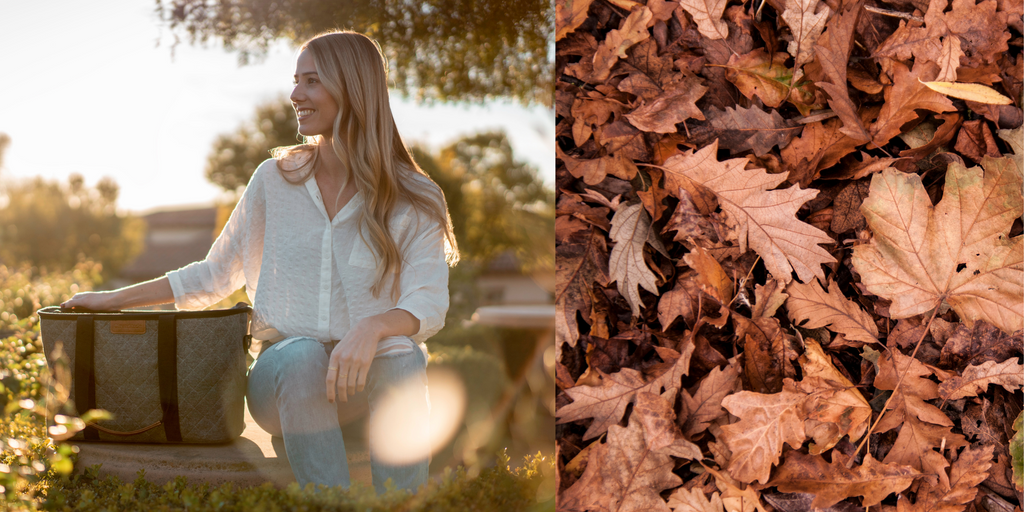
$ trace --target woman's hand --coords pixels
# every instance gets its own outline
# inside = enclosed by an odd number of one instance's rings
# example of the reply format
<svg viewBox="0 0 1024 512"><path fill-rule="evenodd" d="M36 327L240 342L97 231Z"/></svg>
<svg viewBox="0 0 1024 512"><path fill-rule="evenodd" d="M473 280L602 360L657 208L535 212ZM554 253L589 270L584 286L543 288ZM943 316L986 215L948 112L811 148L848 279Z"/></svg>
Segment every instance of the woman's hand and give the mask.
<svg viewBox="0 0 1024 512"><path fill-rule="evenodd" d="M371 364L376 354L378 344L381 339L391 336L411 336L417 333L420 327L419 319L406 310L396 308L377 315L360 320L333 349L329 360L326 381L328 402L334 403L335 397L346 403L349 395L363 391Z"/></svg>
<svg viewBox="0 0 1024 512"><path fill-rule="evenodd" d="M326 386L328 401L334 403L336 394L340 401L347 402L348 397L364 389L370 366L376 353L378 342L383 338L374 319L370 317L359 321L333 349L329 359Z"/></svg>
<svg viewBox="0 0 1024 512"><path fill-rule="evenodd" d="M111 311L120 309L117 305L115 300L114 292L103 291L101 292L80 292L61 304L61 308L74 308L98 311Z"/></svg>

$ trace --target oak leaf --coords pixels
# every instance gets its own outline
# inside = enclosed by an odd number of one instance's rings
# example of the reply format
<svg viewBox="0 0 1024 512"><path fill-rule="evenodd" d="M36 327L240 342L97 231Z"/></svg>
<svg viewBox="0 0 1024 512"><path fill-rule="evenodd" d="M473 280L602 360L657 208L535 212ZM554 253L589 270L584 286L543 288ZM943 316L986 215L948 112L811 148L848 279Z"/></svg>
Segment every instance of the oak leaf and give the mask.
<svg viewBox="0 0 1024 512"><path fill-rule="evenodd" d="M843 9L829 20L823 39L823 43L815 46L817 60L830 82L816 82L816 85L829 94L829 104L842 122L841 132L858 141L867 141L871 138L860 119L856 107L850 99L847 84L847 68L852 45L853 36L862 4L856 1L852 6Z"/></svg>
<svg viewBox="0 0 1024 512"><path fill-rule="evenodd" d="M585 320L589 318L592 305L590 290L595 283L604 286L609 282L607 261L607 250L603 233L579 220L565 215L561 215L556 218L556 231L559 241L556 251L556 331L557 339L556 346L561 346L564 342L574 347L579 335L576 313L580 312Z"/></svg>
<svg viewBox="0 0 1024 512"><path fill-rule="evenodd" d="M801 127L786 120L775 109L768 113L755 106L749 107L727 107L723 110L712 107L707 112L708 122L691 127L688 143L699 145L711 143L717 139L722 148L729 149L733 154L751 150L758 156L765 156L774 146L785 147L800 132Z"/></svg>
<svg viewBox="0 0 1024 512"><path fill-rule="evenodd" d="M606 444L593 447L586 469L580 479L559 496L559 510L585 512L638 512L655 511L670 512L670 508L659 495L661 491L679 486L683 481L672 472L674 462L670 456L650 449L646 438L647 434L639 420L631 416L628 427L610 425Z"/></svg>
<svg viewBox="0 0 1024 512"><path fill-rule="evenodd" d="M601 386L577 386L564 391L574 401L562 407L556 412L557 423L563 423L591 418L594 420L583 436L584 440L590 439L606 431L611 426L621 421L627 406L635 401L638 393L645 392L661 394L663 389L678 389L681 377L689 372L689 354L684 353L663 373L649 380L645 380L642 373L630 368L624 368L618 372L610 374L595 370L601 381Z"/></svg>
<svg viewBox="0 0 1024 512"><path fill-rule="evenodd" d="M667 503L670 508L675 512L724 512L724 506L721 498L718 493L712 493L710 501L706 496L704 492L699 488L688 489L681 487L674 491L669 497Z"/></svg>
<svg viewBox="0 0 1024 512"><path fill-rule="evenodd" d="M836 282L831 282L826 293L816 280L809 284L795 283L790 284L787 289L790 296L787 302L787 309L790 319L806 328L828 327L831 331L843 334L846 339L860 341L866 343L877 342L878 331L872 317L855 303L844 296Z"/></svg>
<svg viewBox="0 0 1024 512"><path fill-rule="evenodd" d="M897 502L897 512L960 512L964 510L967 503L971 502L977 494L979 485L988 478L988 471L992 464L993 446L982 446L977 448L967 448L952 465L950 469L949 480L950 488L946 490L927 480L917 492L915 503L911 505L908 499L902 499Z"/></svg>
<svg viewBox="0 0 1024 512"><path fill-rule="evenodd" d="M690 14L697 26L700 33L709 39L714 40L726 39L730 33L726 22L721 19L724 11L727 4L727 0L680 0L680 6Z"/></svg>
<svg viewBox="0 0 1024 512"><path fill-rule="evenodd" d="M555 5L556 9L556 41L560 40L573 31L586 20L589 8L593 0L558 0Z"/></svg>
<svg viewBox="0 0 1024 512"><path fill-rule="evenodd" d="M787 0L785 10L780 15L790 28L793 37L786 50L795 58L793 82L798 81L802 74L801 67L812 60L814 55L814 45L824 29L831 10L826 5L818 9L819 0Z"/></svg>
<svg viewBox="0 0 1024 512"><path fill-rule="evenodd" d="M634 316L639 316L642 304L637 287L641 286L653 294L658 295L656 278L644 262L644 246L647 242L663 253L667 252L651 226L651 221L641 203L620 207L613 217L610 237L616 244L610 253L609 267L610 277L616 281L620 292L629 304Z"/></svg>
<svg viewBox="0 0 1024 512"><path fill-rule="evenodd" d="M629 159L619 154L611 155L595 159L577 159L567 155L556 145L556 157L564 162L568 171L574 176L581 179L589 185L595 185L603 181L609 175L626 180L632 179L638 172L636 165Z"/></svg>
<svg viewBox="0 0 1024 512"><path fill-rule="evenodd" d="M843 122L835 118L822 122L818 121L804 125L801 134L780 151L784 164L784 168L789 171L787 181L805 186L818 177L821 171L834 166L845 156L853 152L862 142L843 133Z"/></svg>
<svg viewBox="0 0 1024 512"><path fill-rule="evenodd" d="M888 169L872 177L870 194L861 209L874 235L870 244L855 246L852 262L868 292L892 301L889 312L893 320L922 314L947 302L966 324L983 319L1009 333L1024 328L1024 314L1019 306L1024 298L1024 248L1021 235L1009 240L1007 234L1014 220L1022 214L1021 171L1008 160L984 158L981 167L966 168L955 161L948 166L942 201L933 208L919 176Z"/></svg>
<svg viewBox="0 0 1024 512"><path fill-rule="evenodd" d="M675 422L676 415L673 410L673 403L677 394L677 389L670 389L662 396L646 391L638 393L635 405L632 414L637 416L639 422L643 425L647 447L654 452L671 455L678 458L701 460L702 456L700 448L686 439L682 434Z"/></svg>
<svg viewBox="0 0 1024 512"><path fill-rule="evenodd" d="M619 28L609 31L595 53L593 59L594 72L588 80L598 82L608 79L612 68L619 59L627 56L626 51L634 45L650 36L647 26L653 15L650 9L645 6L633 9L630 14L622 23Z"/></svg>
<svg viewBox="0 0 1024 512"><path fill-rule="evenodd" d="M733 280L725 272L717 261L702 247L696 246L694 250L683 256L683 261L691 268L698 272L701 288L725 305L732 301L734 290Z"/></svg>
<svg viewBox="0 0 1024 512"><path fill-rule="evenodd" d="M855 385L839 372L815 340L808 338L806 342L806 350L799 360L804 377L795 387L808 395L803 407L806 418L804 427L807 436L814 439L809 448L811 455L817 455L835 446L843 437L848 435L851 442L857 441L866 432L872 413L871 405L861 394Z"/></svg>
<svg viewBox="0 0 1024 512"><path fill-rule="evenodd" d="M800 448L805 438L802 405L807 395L784 389L780 393L764 394L744 391L725 397L721 403L729 412L740 418L739 422L722 427L722 438L732 453L727 471L737 481L749 483L756 480L763 484L768 481L771 467L778 463L784 442L795 448Z"/></svg>
<svg viewBox="0 0 1024 512"><path fill-rule="evenodd" d="M712 422L726 414L721 404L723 399L734 392L739 390L739 370L735 364L729 364L724 369L717 367L713 368L701 382L692 396L684 390L680 392L686 419L681 424L682 433L687 437L691 437L704 431ZM681 414L680 419L685 415Z"/></svg>
<svg viewBox="0 0 1024 512"><path fill-rule="evenodd" d="M777 486L780 492L800 492L815 495L811 505L813 509L827 508L850 497L863 496L863 507L876 505L892 493L898 493L909 487L913 481L921 473L908 466L880 463L869 454L866 455L862 464L851 468L847 467L848 457L836 450L832 452L832 462L828 463L819 455L809 455L796 451L790 452L771 480L768 485Z"/></svg>
<svg viewBox="0 0 1024 512"><path fill-rule="evenodd" d="M769 275L764 285L759 284L755 284L755 303L752 308L752 317L773 317L779 307L783 305L788 298L788 294L784 293L785 285Z"/></svg>
<svg viewBox="0 0 1024 512"><path fill-rule="evenodd" d="M939 387L939 396L945 400L955 400L969 396L975 396L984 392L989 384L999 385L1012 393L1024 386L1024 365L1018 364L1016 357L998 363L988 361L981 364L968 366L963 372L961 376L955 376L943 382Z"/></svg>
<svg viewBox="0 0 1024 512"><path fill-rule="evenodd" d="M625 116L632 125L645 132L666 133L677 133L676 123L680 123L687 119L692 118L703 120L704 116L694 103L708 90L696 76L688 76L673 85L652 101L646 103Z"/></svg>
<svg viewBox="0 0 1024 512"><path fill-rule="evenodd" d="M720 162L716 158L718 141L697 151L675 156L665 162L666 189L675 190L678 186L669 186L672 180L679 182L692 181L704 186L715 193L739 244L741 252L745 252L748 246L759 254L770 274L785 282L791 281L791 272L796 271L800 280L805 282L816 276L825 278L820 264L834 262L835 258L816 244L835 243L828 235L796 218L795 213L803 203L817 195L817 190L794 187L781 190L770 190L785 181L787 173L770 175L763 169L745 169L747 159L732 159Z"/></svg>
<svg viewBox="0 0 1024 512"><path fill-rule="evenodd" d="M934 112L952 111L956 109L949 99L923 85L922 79L930 79L937 74L937 66L931 62L924 64L916 63L912 71L900 62L893 62L893 85L886 89L884 95L885 100L877 120L869 129L873 144L878 147L882 147L898 134L902 125L917 118L916 109L928 110Z"/></svg>

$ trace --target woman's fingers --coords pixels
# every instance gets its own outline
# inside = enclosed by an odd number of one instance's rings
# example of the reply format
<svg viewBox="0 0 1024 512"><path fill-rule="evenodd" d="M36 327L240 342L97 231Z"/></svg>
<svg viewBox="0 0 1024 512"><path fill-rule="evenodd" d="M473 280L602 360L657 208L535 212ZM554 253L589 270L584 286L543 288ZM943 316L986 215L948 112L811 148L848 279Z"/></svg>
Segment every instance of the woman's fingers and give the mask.
<svg viewBox="0 0 1024 512"><path fill-rule="evenodd" d="M348 396L354 395L357 391L357 384L359 377L363 373L362 368L357 366L353 366L348 374L347 389Z"/></svg>
<svg viewBox="0 0 1024 512"><path fill-rule="evenodd" d="M335 398L336 386L338 371L336 364L332 359L327 369L326 382L326 394L329 402L333 403Z"/></svg>

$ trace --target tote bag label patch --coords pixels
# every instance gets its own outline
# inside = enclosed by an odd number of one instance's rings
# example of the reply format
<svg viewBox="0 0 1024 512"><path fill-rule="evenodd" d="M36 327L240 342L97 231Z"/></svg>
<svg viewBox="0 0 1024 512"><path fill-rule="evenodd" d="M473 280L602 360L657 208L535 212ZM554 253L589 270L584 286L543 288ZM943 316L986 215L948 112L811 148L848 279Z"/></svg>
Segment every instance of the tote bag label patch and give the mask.
<svg viewBox="0 0 1024 512"><path fill-rule="evenodd" d="M112 320L110 323L110 332L113 334L144 334L146 331L146 320Z"/></svg>

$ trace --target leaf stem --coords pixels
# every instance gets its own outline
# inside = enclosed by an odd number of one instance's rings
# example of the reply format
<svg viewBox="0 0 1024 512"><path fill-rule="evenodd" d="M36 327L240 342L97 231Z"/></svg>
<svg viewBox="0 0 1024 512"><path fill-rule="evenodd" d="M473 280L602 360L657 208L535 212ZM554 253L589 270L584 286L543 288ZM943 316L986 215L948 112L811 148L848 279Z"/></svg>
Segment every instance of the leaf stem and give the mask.
<svg viewBox="0 0 1024 512"><path fill-rule="evenodd" d="M857 455L867 442L870 436L886 412L891 401L896 397L902 383L909 370L910 365L908 363L908 368L900 377L890 396L886 401L878 417L865 434L863 439L859 444L847 463L847 468L851 468ZM941 299L934 309L931 316L926 324L921 336L916 344L914 349L909 358L914 359L918 350L929 331L932 323L941 305ZM896 362L896 358L892 357L893 366L895 371L899 374L899 369Z"/></svg>
<svg viewBox="0 0 1024 512"><path fill-rule="evenodd" d="M887 16L895 17L918 22L924 23L924 18L922 17L900 11L898 11L880 8L868 5L864 5L864 9L870 12Z"/></svg>

